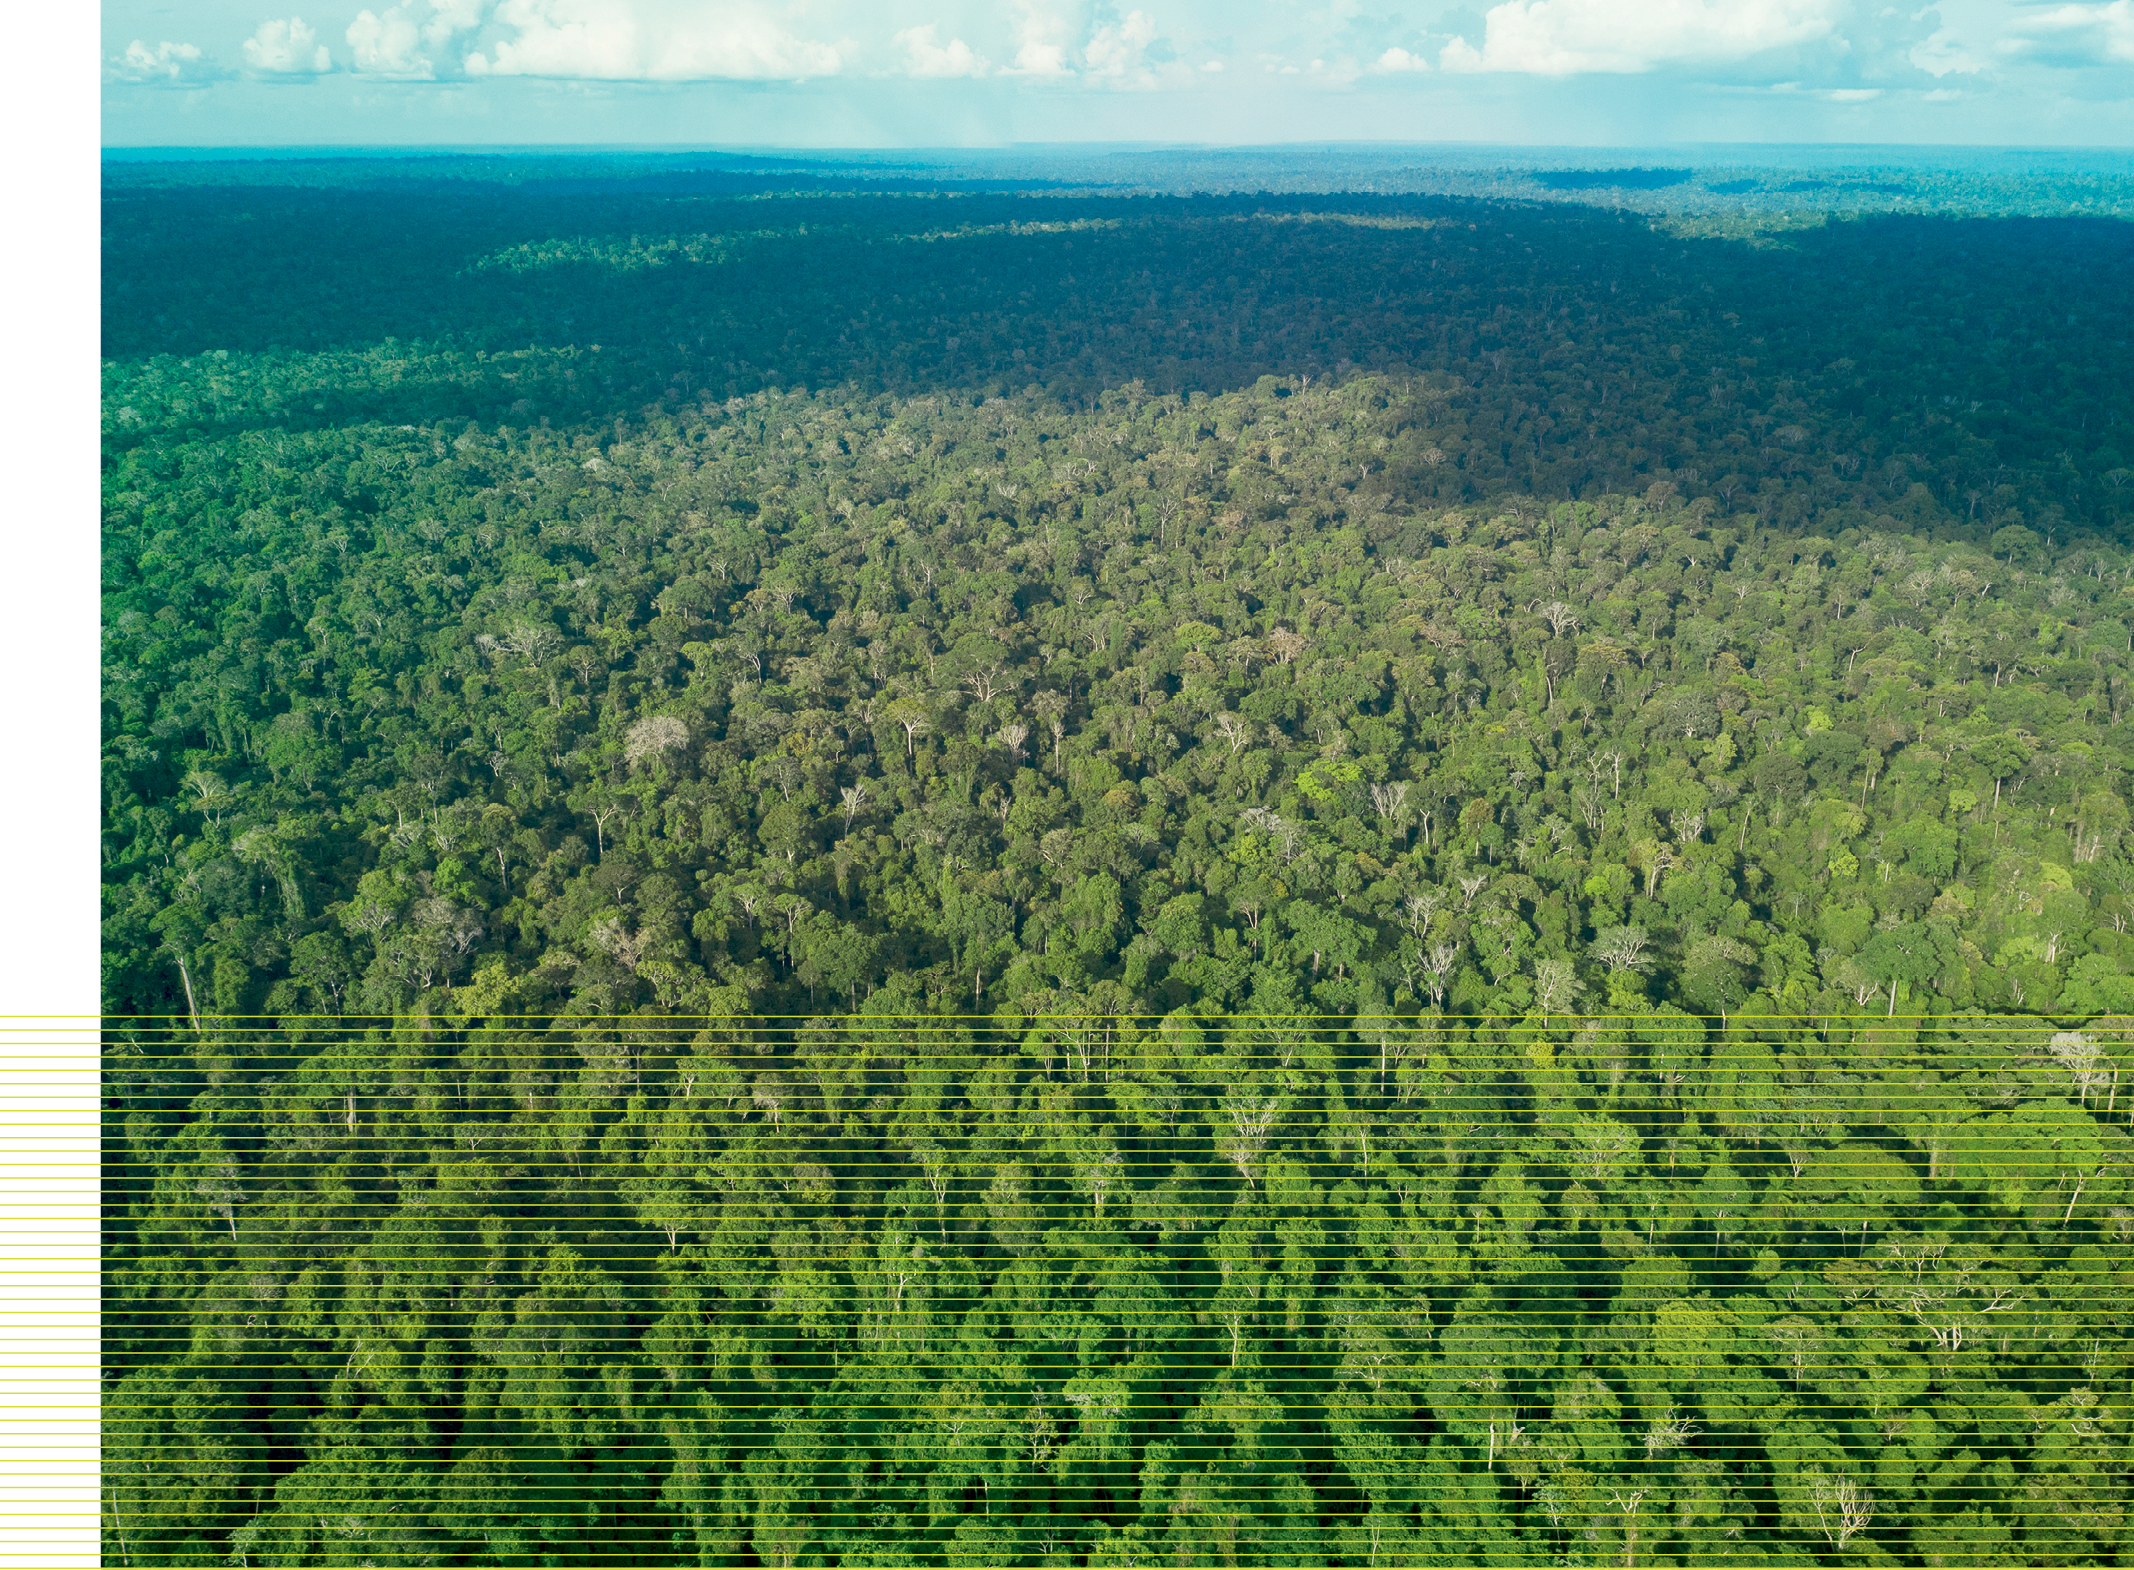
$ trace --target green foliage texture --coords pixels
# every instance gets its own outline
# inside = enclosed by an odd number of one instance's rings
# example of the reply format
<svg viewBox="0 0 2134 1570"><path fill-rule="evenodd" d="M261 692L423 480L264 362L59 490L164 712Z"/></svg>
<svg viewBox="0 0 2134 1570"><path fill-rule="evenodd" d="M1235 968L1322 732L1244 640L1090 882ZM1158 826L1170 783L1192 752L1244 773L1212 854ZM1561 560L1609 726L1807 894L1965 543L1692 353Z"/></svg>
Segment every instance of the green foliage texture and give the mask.
<svg viewBox="0 0 2134 1570"><path fill-rule="evenodd" d="M105 455L106 1560L126 1564L2121 1564L2127 1556L2134 900L2129 834L2128 236L2105 221L1860 215L1757 245L1651 226L1605 206L1397 197L1149 197L542 165L519 177L110 179Z"/></svg>

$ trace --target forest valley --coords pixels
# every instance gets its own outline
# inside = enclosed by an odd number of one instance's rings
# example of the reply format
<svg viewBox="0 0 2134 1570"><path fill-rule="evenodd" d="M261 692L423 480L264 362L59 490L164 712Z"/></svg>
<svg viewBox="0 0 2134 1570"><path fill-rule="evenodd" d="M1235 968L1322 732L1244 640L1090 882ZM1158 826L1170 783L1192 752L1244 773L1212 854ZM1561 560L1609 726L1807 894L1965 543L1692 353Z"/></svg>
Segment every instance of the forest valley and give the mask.
<svg viewBox="0 0 2134 1570"><path fill-rule="evenodd" d="M2127 238L2103 223L1865 218L1770 245L1685 238L1594 209L1413 199L1134 200L1040 194L192 186L114 183L108 197L105 521L106 1559L117 1564L2116 1564L2131 1552L2127 1239L2134 1234L2133 552L2128 544Z"/></svg>

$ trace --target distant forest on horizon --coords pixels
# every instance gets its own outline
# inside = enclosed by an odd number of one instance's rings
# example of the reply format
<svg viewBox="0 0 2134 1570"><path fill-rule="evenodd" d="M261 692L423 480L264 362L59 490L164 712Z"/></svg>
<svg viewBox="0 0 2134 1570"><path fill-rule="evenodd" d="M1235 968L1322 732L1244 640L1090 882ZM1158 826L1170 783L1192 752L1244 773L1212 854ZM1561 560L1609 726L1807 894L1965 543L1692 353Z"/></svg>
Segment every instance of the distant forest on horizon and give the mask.
<svg viewBox="0 0 2134 1570"><path fill-rule="evenodd" d="M1545 171L1508 194L1110 194L1062 182L552 158L106 167L104 226L105 1557L121 1564L2109 1564L2130 1553L2126 1244L2134 1229L2134 838L2129 838L2134 229L1950 174ZM1819 189L1894 209L1809 208Z"/></svg>

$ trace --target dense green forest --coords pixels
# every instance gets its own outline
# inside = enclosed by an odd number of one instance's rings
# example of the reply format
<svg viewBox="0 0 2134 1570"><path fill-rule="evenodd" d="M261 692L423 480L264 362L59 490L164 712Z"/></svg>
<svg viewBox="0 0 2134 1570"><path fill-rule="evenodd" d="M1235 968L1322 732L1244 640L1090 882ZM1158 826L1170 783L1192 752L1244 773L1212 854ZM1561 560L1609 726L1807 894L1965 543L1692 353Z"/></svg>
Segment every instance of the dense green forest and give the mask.
<svg viewBox="0 0 2134 1570"><path fill-rule="evenodd" d="M115 1564L2109 1564L2132 1555L2128 1240L2134 1236L2134 690L2133 231L2114 218L1828 213L1811 225L1649 218L1605 202L1398 195L1122 195L1027 180L610 160L109 171L105 207L105 1558Z"/></svg>

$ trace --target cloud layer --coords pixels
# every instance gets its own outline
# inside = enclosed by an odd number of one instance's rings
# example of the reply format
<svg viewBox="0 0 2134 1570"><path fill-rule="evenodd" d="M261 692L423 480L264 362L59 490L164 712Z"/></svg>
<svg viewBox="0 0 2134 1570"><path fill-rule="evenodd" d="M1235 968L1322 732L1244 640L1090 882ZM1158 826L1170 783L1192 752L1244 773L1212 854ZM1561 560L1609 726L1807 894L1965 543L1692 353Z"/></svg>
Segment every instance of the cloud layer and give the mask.
<svg viewBox="0 0 2134 1570"><path fill-rule="evenodd" d="M486 50L471 51L464 59L468 76L532 76L620 81L673 82L708 80L803 79L840 73L847 53L839 45L796 32L772 5L742 3L710 7L681 0L502 0L493 16L503 35Z"/></svg>
<svg viewBox="0 0 2134 1570"><path fill-rule="evenodd" d="M1484 44L1478 49L1460 37L1447 44L1440 61L1447 70L1509 72L1553 77L1585 73L1643 72L1667 66L1739 62L1772 50L1832 37L1838 24L1839 0L1636 0L1508 0L1487 12Z"/></svg>
<svg viewBox="0 0 2134 1570"><path fill-rule="evenodd" d="M351 66L357 73L406 80L432 80L439 74L435 57L446 56L458 35L480 25L484 8L481 0L406 0L379 13L362 9L346 29L345 38L352 52Z"/></svg>
<svg viewBox="0 0 2134 1570"><path fill-rule="evenodd" d="M960 38L952 38L945 44L937 42L938 24L929 23L905 29L894 36L894 44L902 53L901 64L906 75L916 78L975 78L988 74L991 64Z"/></svg>
<svg viewBox="0 0 2134 1570"><path fill-rule="evenodd" d="M136 38L118 55L106 63L106 81L128 85L165 87L207 85L223 75L194 44L164 41L152 46Z"/></svg>
<svg viewBox="0 0 2134 1570"><path fill-rule="evenodd" d="M292 17L287 19L272 19L262 22L252 36L244 41L241 51L246 67L261 76L298 77L321 75L334 69L330 50L318 40L316 31L301 18Z"/></svg>
<svg viewBox="0 0 2134 1570"><path fill-rule="evenodd" d="M907 82L924 91L903 110L857 108L852 123L874 141L919 110L956 136L996 137L1016 124L1017 105L1063 104L1062 94L1099 93L1122 105L1079 123L1062 109L1043 135L1201 137L1213 124L1194 104L1234 108L1221 139L1301 140L1334 133L1412 137L1541 136L1560 111L1622 82L1617 107L1595 115L1605 134L1758 138L1780 122L1712 114L1688 124L1677 111L1702 91L1706 105L1754 94L1771 104L1843 106L2054 101L2056 140L2109 141L2073 119L2098 103L2134 123L2134 0L1931 0L1920 10L1873 0L1497 0L1412 20L1350 0L1256 8L1211 0L349 0L328 12L260 18L253 0L194 0L184 9L190 37L165 39L156 0L103 0L107 37L129 40L104 61L109 93L178 88L241 94L244 82L298 84L328 79L454 88L436 98L463 124L510 81L687 87L691 84L839 82L854 106ZM1381 105L1375 116L1253 113L1272 94ZM1505 105L1508 117L1487 131L1446 111L1466 100ZM1873 125L1886 139L1934 139L1930 131L1886 119ZM1799 122L1800 139L1822 139L1841 127L1828 119ZM1952 109L1932 125L1975 135ZM665 134L703 135L679 120ZM1669 89L1628 84L1658 76Z"/></svg>
<svg viewBox="0 0 2134 1570"><path fill-rule="evenodd" d="M2023 17L2002 50L2007 55L2034 58L2048 64L2078 66L2134 64L2134 0L2113 0L2106 4L2066 4Z"/></svg>

